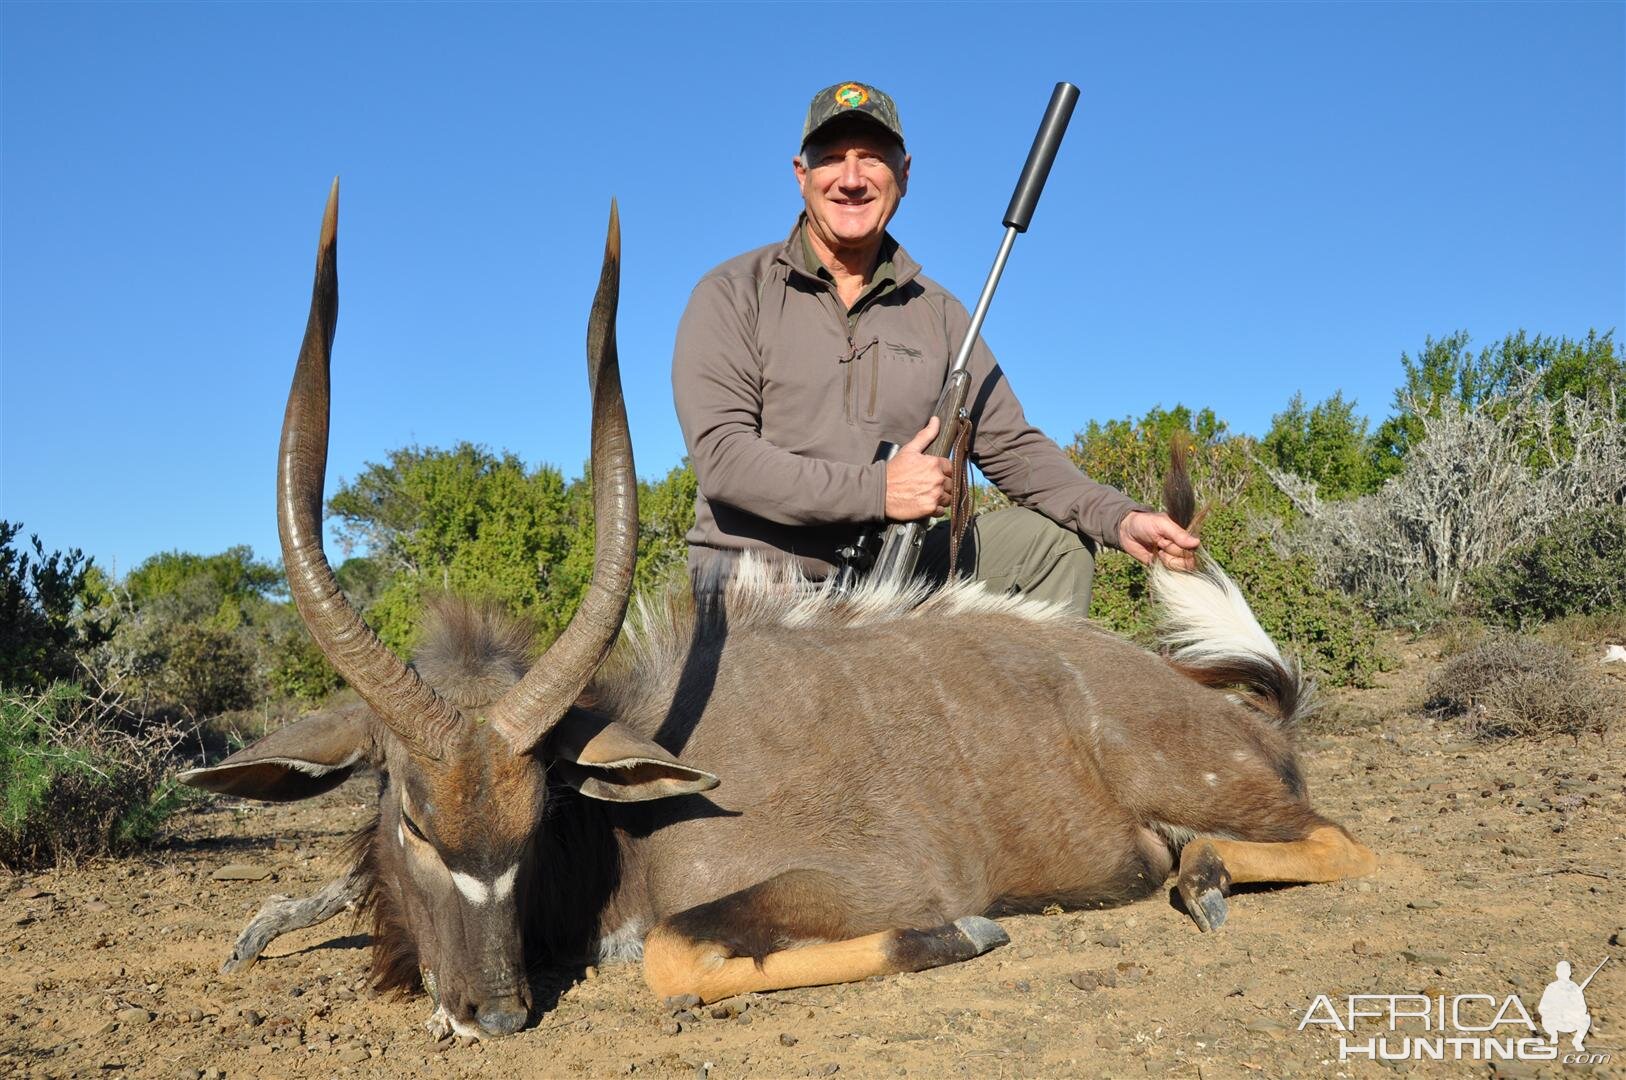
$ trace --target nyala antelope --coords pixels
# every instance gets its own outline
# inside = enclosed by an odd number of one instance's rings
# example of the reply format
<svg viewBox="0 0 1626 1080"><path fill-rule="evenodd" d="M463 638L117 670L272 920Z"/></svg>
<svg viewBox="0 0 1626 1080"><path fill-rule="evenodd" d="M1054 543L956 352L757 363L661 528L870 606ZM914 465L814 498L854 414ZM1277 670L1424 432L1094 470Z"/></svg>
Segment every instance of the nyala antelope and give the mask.
<svg viewBox="0 0 1626 1080"><path fill-rule="evenodd" d="M372 912L374 981L381 988L429 990L436 1036L511 1034L530 1018L532 965L639 957L653 994L714 1000L747 992L843 982L968 960L1009 940L991 915L1124 903L1158 891L1173 870L1182 906L1203 931L1221 926L1234 883L1328 881L1372 872L1375 856L1311 807L1293 747L1292 723L1305 707L1306 685L1259 626L1235 586L1209 559L1196 572L1150 571L1166 624L1166 655L1157 655L1050 608L956 583L933 593L863 588L844 596L748 567L715 611L672 600L641 612L612 659L631 591L637 526L635 477L614 342L620 239L614 208L588 335L596 560L592 584L568 628L533 664L528 634L492 609L451 600L438 605L414 664L401 663L369 630L338 588L320 542L336 305L336 184L322 224L311 313L286 409L278 474L279 531L291 592L312 635L366 705L304 718L184 780L212 791L268 800L309 799L370 765L382 776L377 817L358 837L354 872L318 896L263 915L239 938L238 964L249 962L275 933L331 914L353 896ZM1189 483L1176 475L1177 516L1190 521Z"/></svg>

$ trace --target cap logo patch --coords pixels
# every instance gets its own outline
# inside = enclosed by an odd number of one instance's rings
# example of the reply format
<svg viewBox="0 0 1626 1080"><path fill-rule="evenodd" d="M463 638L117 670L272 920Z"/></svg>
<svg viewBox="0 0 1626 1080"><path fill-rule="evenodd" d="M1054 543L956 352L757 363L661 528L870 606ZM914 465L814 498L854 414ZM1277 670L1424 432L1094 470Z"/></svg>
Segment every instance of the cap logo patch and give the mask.
<svg viewBox="0 0 1626 1080"><path fill-rule="evenodd" d="M870 95L866 88L856 83L847 83L837 89L834 96L837 103L846 108L855 108L866 104L869 100Z"/></svg>

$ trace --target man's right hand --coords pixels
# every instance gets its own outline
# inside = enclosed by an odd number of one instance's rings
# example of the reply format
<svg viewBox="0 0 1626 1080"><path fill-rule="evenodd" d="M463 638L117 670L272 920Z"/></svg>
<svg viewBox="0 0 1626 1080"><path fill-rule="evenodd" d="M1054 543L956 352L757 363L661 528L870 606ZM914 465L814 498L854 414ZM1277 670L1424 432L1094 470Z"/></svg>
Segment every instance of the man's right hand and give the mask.
<svg viewBox="0 0 1626 1080"><path fill-rule="evenodd" d="M940 421L934 415L923 428L888 461L886 469L885 513L888 522L910 522L930 517L949 506L952 493L950 487L951 465L947 458L927 455L923 452L937 433Z"/></svg>

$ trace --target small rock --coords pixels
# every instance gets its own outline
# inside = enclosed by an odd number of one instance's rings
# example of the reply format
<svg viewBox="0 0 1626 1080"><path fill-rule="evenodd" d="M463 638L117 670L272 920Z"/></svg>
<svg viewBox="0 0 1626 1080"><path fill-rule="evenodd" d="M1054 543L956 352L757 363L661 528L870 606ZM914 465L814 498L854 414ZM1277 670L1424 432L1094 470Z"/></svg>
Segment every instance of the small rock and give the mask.
<svg viewBox="0 0 1626 1080"><path fill-rule="evenodd" d="M216 869L211 875L211 879L217 881L241 881L250 882L261 881L271 876L271 871L267 868L251 864L241 863L233 863L224 865Z"/></svg>
<svg viewBox="0 0 1626 1080"><path fill-rule="evenodd" d="M1363 939L1356 939L1351 946L1351 951L1355 954L1361 956L1368 956L1373 955L1374 951L1370 945Z"/></svg>
<svg viewBox="0 0 1626 1080"><path fill-rule="evenodd" d="M1273 1038L1281 1038L1285 1036L1288 1030L1287 1025L1268 1019L1260 1018L1248 1022L1244 1027L1246 1031L1267 1035Z"/></svg>
<svg viewBox="0 0 1626 1080"><path fill-rule="evenodd" d="M1403 958L1411 962L1433 966L1443 965L1450 962L1450 957L1441 953L1409 947L1402 950L1400 954Z"/></svg>
<svg viewBox="0 0 1626 1080"><path fill-rule="evenodd" d="M791 1047L796 1045L800 1041L797 1037L788 1033L781 1033L778 1037L779 1045L786 1047Z"/></svg>
<svg viewBox="0 0 1626 1080"><path fill-rule="evenodd" d="M732 1002L715 1005L708 1011L712 1019L723 1020L731 1019L739 1014L738 1006Z"/></svg>
<svg viewBox="0 0 1626 1080"><path fill-rule="evenodd" d="M94 900L84 904L84 910L89 913L100 913L109 910L110 905L107 902L99 900Z"/></svg>
<svg viewBox="0 0 1626 1080"><path fill-rule="evenodd" d="M1610 944L1621 946L1626 946L1626 927L1616 928L1608 940Z"/></svg>
<svg viewBox="0 0 1626 1080"><path fill-rule="evenodd" d="M1096 944L1108 949L1116 949L1122 947L1122 938L1118 933L1109 931L1097 935L1095 939Z"/></svg>
<svg viewBox="0 0 1626 1080"><path fill-rule="evenodd" d="M833 1075L840 1071L840 1064L831 1062L824 1065L818 1069L816 1075L828 1076Z"/></svg>
<svg viewBox="0 0 1626 1080"><path fill-rule="evenodd" d="M357 1046L340 1051L336 1056L338 1061L349 1064L357 1064L369 1060L370 1056L366 1047Z"/></svg>
<svg viewBox="0 0 1626 1080"><path fill-rule="evenodd" d="M1076 988L1088 992L1117 985L1117 977L1113 972L1093 971L1078 971L1068 976L1068 981Z"/></svg>
<svg viewBox="0 0 1626 1080"><path fill-rule="evenodd" d="M697 1013L689 1009L682 1009L673 1015L673 1019L683 1024L691 1024L698 1021L699 1017Z"/></svg>
<svg viewBox="0 0 1626 1080"><path fill-rule="evenodd" d="M1418 898L1408 902L1407 907L1414 910L1430 910L1439 908L1441 905L1440 901L1430 898Z"/></svg>
<svg viewBox="0 0 1626 1080"><path fill-rule="evenodd" d="M1115 985L1134 986L1139 984L1147 973L1145 969L1135 964L1127 962L1117 964L1117 981Z"/></svg>
<svg viewBox="0 0 1626 1080"><path fill-rule="evenodd" d="M107 1021L94 1031L94 1036L104 1036L110 1034L117 1029L118 1024L114 1021Z"/></svg>
<svg viewBox="0 0 1626 1080"><path fill-rule="evenodd" d="M256 1010L252 1009L244 1009L241 1014L244 1023L251 1027L256 1027L263 1023L266 1018Z"/></svg>
<svg viewBox="0 0 1626 1080"><path fill-rule="evenodd" d="M154 1014L142 1007L129 1007L116 1012L115 1017L119 1023L130 1026L148 1025L154 1018Z"/></svg>
<svg viewBox="0 0 1626 1080"><path fill-rule="evenodd" d="M451 1049L455 1044L455 1040L450 1034L433 1043L433 1049L437 1052L444 1052Z"/></svg>
<svg viewBox="0 0 1626 1080"><path fill-rule="evenodd" d="M593 981L597 979L599 975L599 969L594 965L587 965L584 970L583 977L585 981Z"/></svg>
<svg viewBox="0 0 1626 1080"><path fill-rule="evenodd" d="M682 1030L682 1025L674 1018L663 1023L661 1027L662 1034L669 1036L677 1036Z"/></svg>
<svg viewBox="0 0 1626 1080"><path fill-rule="evenodd" d="M699 997L693 994L686 994L682 995L672 996L663 999L662 1005L674 1014L685 1009L692 1009L701 1003Z"/></svg>

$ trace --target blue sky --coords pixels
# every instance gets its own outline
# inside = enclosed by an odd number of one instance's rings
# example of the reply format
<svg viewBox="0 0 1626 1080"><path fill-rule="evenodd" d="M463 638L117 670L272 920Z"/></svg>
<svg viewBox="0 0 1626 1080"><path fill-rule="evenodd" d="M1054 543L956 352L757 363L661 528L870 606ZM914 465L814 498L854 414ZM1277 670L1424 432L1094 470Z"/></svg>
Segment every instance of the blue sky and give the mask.
<svg viewBox="0 0 1626 1080"><path fill-rule="evenodd" d="M36 4L1 4L0 515L124 571L159 549L212 552L239 542L275 558L274 457L281 412L304 320L319 216L330 178L342 175L341 296L329 489L397 446L473 440L578 474L589 446L582 341L609 197L619 197L625 238L620 345L640 474L661 475L684 454L668 387L672 332L695 279L730 255L784 237L799 206L789 170L807 100L818 87L848 78L874 81L897 98L914 160L912 186L892 229L930 274L971 302L999 242L1001 212L1054 81L1076 81L1084 93L1031 231L1019 241L985 330L1034 422L1063 443L1088 422L1180 403L1212 406L1238 430L1260 434L1296 390L1314 402L1341 388L1377 419L1387 412L1402 353L1461 327L1485 343L1516 329L1574 336L1626 323L1626 4L1581 4L742 5Z"/></svg>

